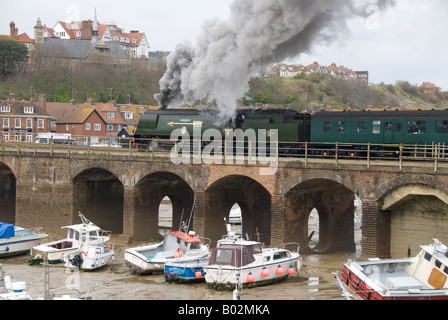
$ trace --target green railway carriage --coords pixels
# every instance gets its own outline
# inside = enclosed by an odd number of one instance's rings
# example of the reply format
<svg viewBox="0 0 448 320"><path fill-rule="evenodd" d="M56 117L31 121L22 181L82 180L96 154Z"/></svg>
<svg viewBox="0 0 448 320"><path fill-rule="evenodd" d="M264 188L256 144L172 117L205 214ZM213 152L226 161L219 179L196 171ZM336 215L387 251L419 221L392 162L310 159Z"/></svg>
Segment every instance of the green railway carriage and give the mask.
<svg viewBox="0 0 448 320"><path fill-rule="evenodd" d="M260 109L242 109L238 111L237 122L237 127L243 130L252 129L256 131L259 130L266 130L269 137L269 131L274 129L278 130L278 141L282 146L308 142L310 138L310 123L311 116L306 113L300 113L294 110L288 109L268 109L264 110ZM270 140L268 136L266 140Z"/></svg>
<svg viewBox="0 0 448 320"><path fill-rule="evenodd" d="M312 116L311 133L311 142L316 143L364 144L370 143L380 145L419 145L444 144L448 143L448 110L430 110L426 111L420 110L418 111L360 111L338 112L318 112Z"/></svg>

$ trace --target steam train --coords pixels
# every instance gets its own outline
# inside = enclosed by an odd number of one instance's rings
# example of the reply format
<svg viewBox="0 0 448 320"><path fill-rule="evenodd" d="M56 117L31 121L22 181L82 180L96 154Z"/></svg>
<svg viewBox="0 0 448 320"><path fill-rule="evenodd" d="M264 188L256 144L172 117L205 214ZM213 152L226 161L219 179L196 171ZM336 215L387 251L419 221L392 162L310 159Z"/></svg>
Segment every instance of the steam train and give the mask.
<svg viewBox="0 0 448 320"><path fill-rule="evenodd" d="M352 154L364 152L369 148L373 153L376 149L388 152L392 156L396 155L400 145L445 145L448 141L448 110L382 111L322 111L314 114L302 113L288 109L244 109L238 110L235 118L223 125L217 125L218 114L213 110L202 111L195 109L169 109L167 110L154 110L146 111L141 117L135 135L135 140L144 148L148 147L151 139L169 139L174 129L179 128L191 135L197 134L199 127L201 134L208 129L220 130L224 139L227 129L257 130L265 129L269 140L269 131L277 128L280 154L285 154L303 152L304 144L311 144L322 152L327 153L334 149L336 144L342 146Z"/></svg>

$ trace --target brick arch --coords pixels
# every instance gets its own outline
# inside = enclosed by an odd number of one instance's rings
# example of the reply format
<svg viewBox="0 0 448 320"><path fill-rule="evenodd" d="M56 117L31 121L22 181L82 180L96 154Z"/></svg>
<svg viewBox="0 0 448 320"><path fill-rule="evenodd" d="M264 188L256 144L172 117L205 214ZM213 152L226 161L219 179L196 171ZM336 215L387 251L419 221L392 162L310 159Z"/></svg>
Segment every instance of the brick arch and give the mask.
<svg viewBox="0 0 448 320"><path fill-rule="evenodd" d="M284 196L285 206L285 226L286 242L299 242L301 246L301 252L306 253L313 252L324 253L341 251L346 252L354 252L356 247L354 241L354 195L353 191L336 181L322 178L317 178L313 179L308 179L292 187ZM308 225L309 217L311 212L315 207L319 213L319 243L312 250L308 245L309 238Z"/></svg>
<svg viewBox="0 0 448 320"><path fill-rule="evenodd" d="M243 236L248 235L250 239L257 239L255 236L257 230L261 233L260 240L266 244L271 244L271 193L259 182L250 177L244 175L235 174L222 177L214 181L205 191L205 220L204 224L205 236L212 239L212 243L221 238L226 232L224 218L228 218L232 206L236 203L240 206L242 212Z"/></svg>
<svg viewBox="0 0 448 320"><path fill-rule="evenodd" d="M405 186L418 185L424 186L426 188L431 188L437 190L440 192L446 193L442 190L448 190L448 183L442 181L432 176L426 175L422 175L414 174L412 175L403 175L398 177L394 179L389 179L382 183L378 188L379 192L380 192L377 196L378 201L382 201L390 194L396 190Z"/></svg>
<svg viewBox="0 0 448 320"><path fill-rule="evenodd" d="M98 167L90 167L83 170L74 176L72 180L73 190L73 209L72 222L76 221L78 216L78 212L82 213L90 220L102 228L119 234L123 233L124 185L117 176L109 170Z"/></svg>
<svg viewBox="0 0 448 320"><path fill-rule="evenodd" d="M0 219L1 222L11 223L15 223L16 209L16 195L17 175L14 169L4 162L0 161Z"/></svg>
<svg viewBox="0 0 448 320"><path fill-rule="evenodd" d="M161 236L158 231L158 224L159 210L161 202L166 195L170 198L172 205L172 221L173 229L177 229L182 222L189 221L195 199L194 191L188 183L179 175L169 171L155 171L148 174L140 179L134 188L133 197L134 210L133 233L133 239L137 241L155 241L160 240ZM194 214L190 222L190 230L193 229Z"/></svg>

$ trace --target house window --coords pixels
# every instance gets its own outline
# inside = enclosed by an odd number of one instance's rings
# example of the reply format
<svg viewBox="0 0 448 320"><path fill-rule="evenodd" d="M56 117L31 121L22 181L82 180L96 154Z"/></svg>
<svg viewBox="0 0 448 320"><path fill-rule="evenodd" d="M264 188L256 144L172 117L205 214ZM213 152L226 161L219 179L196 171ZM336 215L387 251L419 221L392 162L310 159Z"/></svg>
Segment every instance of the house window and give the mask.
<svg viewBox="0 0 448 320"><path fill-rule="evenodd" d="M10 106L1 106L1 112L10 112Z"/></svg>
<svg viewBox="0 0 448 320"><path fill-rule="evenodd" d="M38 129L44 129L44 119L38 119Z"/></svg>
<svg viewBox="0 0 448 320"><path fill-rule="evenodd" d="M125 119L129 120L132 119L133 119L133 112L129 111L126 111L125 114Z"/></svg>
<svg viewBox="0 0 448 320"><path fill-rule="evenodd" d="M3 121L3 127L5 128L9 128L9 118L4 118Z"/></svg>
<svg viewBox="0 0 448 320"><path fill-rule="evenodd" d="M3 136L4 141L8 141L9 139L9 133L4 133Z"/></svg>
<svg viewBox="0 0 448 320"><path fill-rule="evenodd" d="M31 133L27 133L26 136L26 141L27 143L31 143L32 142L33 134Z"/></svg>
<svg viewBox="0 0 448 320"><path fill-rule="evenodd" d="M21 119L20 118L16 118L15 121L15 128L21 128Z"/></svg>
<svg viewBox="0 0 448 320"><path fill-rule="evenodd" d="M94 124L94 130L96 131L100 131L101 129L101 124Z"/></svg>
<svg viewBox="0 0 448 320"><path fill-rule="evenodd" d="M34 112L34 108L32 107L24 107L24 113L27 114L33 114Z"/></svg>
<svg viewBox="0 0 448 320"><path fill-rule="evenodd" d="M85 129L86 131L90 131L91 129L91 127L90 123L86 123L85 125Z"/></svg>
<svg viewBox="0 0 448 320"><path fill-rule="evenodd" d="M114 119L115 114L113 113L115 112L107 112L107 118L110 119Z"/></svg>
<svg viewBox="0 0 448 320"><path fill-rule="evenodd" d="M32 119L26 119L26 128L32 128Z"/></svg>
<svg viewBox="0 0 448 320"><path fill-rule="evenodd" d="M112 124L108 124L106 128L108 129L106 129L108 132L112 132L113 130L113 125Z"/></svg>

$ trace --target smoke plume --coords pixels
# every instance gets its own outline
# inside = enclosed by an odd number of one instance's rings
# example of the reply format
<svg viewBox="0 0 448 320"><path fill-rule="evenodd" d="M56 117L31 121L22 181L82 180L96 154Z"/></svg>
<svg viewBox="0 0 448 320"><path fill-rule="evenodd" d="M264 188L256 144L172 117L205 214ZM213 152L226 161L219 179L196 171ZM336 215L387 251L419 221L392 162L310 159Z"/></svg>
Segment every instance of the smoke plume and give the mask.
<svg viewBox="0 0 448 320"><path fill-rule="evenodd" d="M161 109L176 107L194 101L215 102L223 119L233 116L237 107L237 100L241 98L247 90L250 78L270 65L309 52L315 44L335 41L348 31L346 22L353 17L367 17L366 8L370 5L376 5L380 10L393 5L395 0L378 0L373 2L365 0L234 0L230 7L231 14L227 21L211 20L204 23L196 44L182 43L168 56L167 71L160 81L160 93L155 95Z"/></svg>

